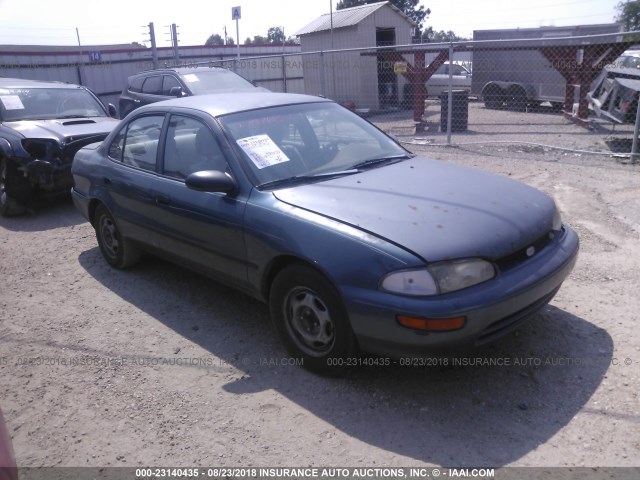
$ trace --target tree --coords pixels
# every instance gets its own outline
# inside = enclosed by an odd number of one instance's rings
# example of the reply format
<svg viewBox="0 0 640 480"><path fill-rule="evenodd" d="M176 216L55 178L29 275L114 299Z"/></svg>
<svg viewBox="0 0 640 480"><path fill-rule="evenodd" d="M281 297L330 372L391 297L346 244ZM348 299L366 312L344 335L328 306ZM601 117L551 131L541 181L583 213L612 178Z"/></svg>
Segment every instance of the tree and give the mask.
<svg viewBox="0 0 640 480"><path fill-rule="evenodd" d="M426 9L422 6L418 6L420 0L390 0L391 3L404 13L416 23L416 34L419 35L423 27L424 21L431 13L430 9ZM376 3L381 0L342 0L337 3L336 8L338 10L367 4Z"/></svg>
<svg viewBox="0 0 640 480"><path fill-rule="evenodd" d="M435 32L430 26L423 34L422 37L423 41L426 40L427 42L440 43L455 42L459 41L470 40L467 38L461 37L457 35L452 30L446 31L443 30Z"/></svg>
<svg viewBox="0 0 640 480"><path fill-rule="evenodd" d="M272 27L268 29L267 37L268 43L275 44L283 44L285 41L285 37L284 32L282 28L278 26Z"/></svg>
<svg viewBox="0 0 640 480"><path fill-rule="evenodd" d="M224 45L224 40L221 35L217 34L213 34L205 41L205 46Z"/></svg>
<svg viewBox="0 0 640 480"><path fill-rule="evenodd" d="M618 14L616 22L623 24L626 31L636 31L640 30L640 0L627 0L625 1L621 1L616 7Z"/></svg>
<svg viewBox="0 0 640 480"><path fill-rule="evenodd" d="M244 42L245 45L252 44L257 44L261 45L268 44L270 43L268 38L260 35L257 35L252 38L247 37Z"/></svg>

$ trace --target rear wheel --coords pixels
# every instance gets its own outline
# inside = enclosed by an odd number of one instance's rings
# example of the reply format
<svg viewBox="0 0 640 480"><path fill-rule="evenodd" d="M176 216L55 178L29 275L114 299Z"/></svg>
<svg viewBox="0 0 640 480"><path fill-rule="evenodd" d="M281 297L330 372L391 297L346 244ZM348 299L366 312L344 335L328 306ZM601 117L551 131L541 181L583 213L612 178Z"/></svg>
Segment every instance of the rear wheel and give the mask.
<svg viewBox="0 0 640 480"><path fill-rule="evenodd" d="M495 87L490 89L483 95L485 106L486 108L493 109L497 109L501 108L504 102L504 96L500 88Z"/></svg>
<svg viewBox="0 0 640 480"><path fill-rule="evenodd" d="M22 213L25 211L24 207L8 194L8 184L9 180L7 160L3 157L0 157L0 215L5 216L17 215Z"/></svg>
<svg viewBox="0 0 640 480"><path fill-rule="evenodd" d="M140 259L140 251L128 240L122 236L112 215L104 205L100 205L96 209L95 213L94 226L99 247L103 256L110 265L119 269L123 269L133 265Z"/></svg>
<svg viewBox="0 0 640 480"><path fill-rule="evenodd" d="M507 93L507 107L512 110L518 111L522 111L526 110L527 104L527 99L526 92L522 88L518 87L510 87Z"/></svg>
<svg viewBox="0 0 640 480"><path fill-rule="evenodd" d="M270 295L270 310L272 319L284 344L292 356L302 359L306 369L323 374L337 374L345 368L346 360L356 353L356 342L346 312L339 295L332 284L322 275L314 269L303 266L290 266L279 272L272 285Z"/></svg>

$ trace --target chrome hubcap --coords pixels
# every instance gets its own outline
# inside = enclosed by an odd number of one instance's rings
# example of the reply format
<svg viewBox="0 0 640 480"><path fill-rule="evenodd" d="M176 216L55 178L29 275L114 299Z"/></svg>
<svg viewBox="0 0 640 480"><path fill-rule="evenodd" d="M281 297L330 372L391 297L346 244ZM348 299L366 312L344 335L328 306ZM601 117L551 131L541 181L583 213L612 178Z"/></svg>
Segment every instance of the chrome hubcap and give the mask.
<svg viewBox="0 0 640 480"><path fill-rule="evenodd" d="M335 329L327 306L313 291L306 289L295 289L289 295L287 301L287 311L288 327L297 343L303 350L312 355L322 354L331 349L335 340Z"/></svg>
<svg viewBox="0 0 640 480"><path fill-rule="evenodd" d="M117 230L115 225L112 220L106 217L102 217L100 225L100 232L104 248L108 255L112 257L117 257L119 249L119 244Z"/></svg>

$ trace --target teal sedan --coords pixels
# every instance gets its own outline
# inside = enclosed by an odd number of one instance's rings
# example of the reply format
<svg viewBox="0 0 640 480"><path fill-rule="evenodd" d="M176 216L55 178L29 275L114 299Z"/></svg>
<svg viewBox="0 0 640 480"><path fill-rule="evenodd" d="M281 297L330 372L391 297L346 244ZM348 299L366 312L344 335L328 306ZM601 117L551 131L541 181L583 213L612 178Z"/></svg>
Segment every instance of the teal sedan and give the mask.
<svg viewBox="0 0 640 480"><path fill-rule="evenodd" d="M98 245L106 261L117 269L133 266L143 252L152 252L238 289L269 304L272 320L289 352L315 372L338 372L362 351L392 358L467 350L491 342L521 326L551 300L574 266L579 248L577 234L561 221L557 206L548 195L513 180L477 170L417 157L366 120L330 100L310 96L266 93L193 96L141 107L121 122L104 142L85 147L77 153L72 166L74 203L95 229Z"/></svg>

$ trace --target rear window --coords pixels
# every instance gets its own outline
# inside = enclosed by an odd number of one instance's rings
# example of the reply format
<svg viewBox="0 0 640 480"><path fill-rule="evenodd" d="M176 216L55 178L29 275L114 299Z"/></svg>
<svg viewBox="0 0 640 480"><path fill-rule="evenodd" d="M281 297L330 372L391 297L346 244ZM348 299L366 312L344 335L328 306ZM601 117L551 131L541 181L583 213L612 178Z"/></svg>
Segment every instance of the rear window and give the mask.
<svg viewBox="0 0 640 480"><path fill-rule="evenodd" d="M181 73L180 76L192 92L196 95L210 93L227 90L238 90L255 89L254 85L239 75L224 69L213 69L206 71L197 71Z"/></svg>
<svg viewBox="0 0 640 480"><path fill-rule="evenodd" d="M141 92L142 90L142 85L145 79L145 77L138 77L134 78L130 81L129 90L133 92Z"/></svg>

